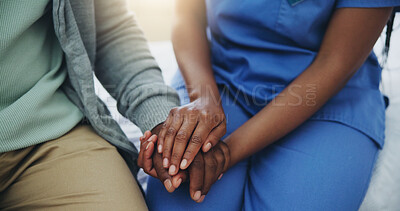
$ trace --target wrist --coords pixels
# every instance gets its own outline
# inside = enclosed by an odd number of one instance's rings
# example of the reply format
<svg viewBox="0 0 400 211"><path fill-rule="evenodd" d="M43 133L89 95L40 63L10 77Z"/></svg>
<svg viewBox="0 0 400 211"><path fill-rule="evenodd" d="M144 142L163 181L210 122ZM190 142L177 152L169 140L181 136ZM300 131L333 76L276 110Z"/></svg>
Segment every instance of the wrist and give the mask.
<svg viewBox="0 0 400 211"><path fill-rule="evenodd" d="M207 84L205 85L201 85L195 88L188 88L189 97L191 102L192 102L199 99L210 101L220 101L220 96L218 88L216 85Z"/></svg>
<svg viewBox="0 0 400 211"><path fill-rule="evenodd" d="M226 166L226 170L229 169L237 163L240 162L240 159L238 159L238 156L236 152L235 151L235 146L233 144L232 138L230 134L229 136L225 138L222 142L224 142L225 143L229 153L229 158Z"/></svg>

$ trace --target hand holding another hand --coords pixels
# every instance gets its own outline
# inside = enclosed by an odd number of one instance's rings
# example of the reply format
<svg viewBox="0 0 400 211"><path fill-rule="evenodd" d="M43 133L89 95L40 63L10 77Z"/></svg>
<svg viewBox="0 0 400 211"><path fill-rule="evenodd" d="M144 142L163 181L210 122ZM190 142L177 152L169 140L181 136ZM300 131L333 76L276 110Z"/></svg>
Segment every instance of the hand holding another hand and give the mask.
<svg viewBox="0 0 400 211"><path fill-rule="evenodd" d="M229 165L230 157L229 149L224 142L220 141L210 150L205 153L200 151L194 158L192 163L187 170L181 170L174 176L170 176L167 171L162 165L162 158L160 153L154 153L154 147L157 141L157 135L152 135L148 130L141 139L141 147L138 161L138 165L148 174L160 180L169 192L172 192L188 179L190 179L189 190L190 188L190 195L193 200L197 202L202 202L212 186L222 175L222 173L226 171Z"/></svg>
<svg viewBox="0 0 400 211"><path fill-rule="evenodd" d="M179 169L185 170L191 163L202 147L203 153L208 151L226 134L226 124L225 115L222 107L219 102L213 102L212 97L208 98L199 98L186 105L172 109L169 115L160 130L157 151L162 154L163 160L163 167L169 169L169 175L176 175Z"/></svg>

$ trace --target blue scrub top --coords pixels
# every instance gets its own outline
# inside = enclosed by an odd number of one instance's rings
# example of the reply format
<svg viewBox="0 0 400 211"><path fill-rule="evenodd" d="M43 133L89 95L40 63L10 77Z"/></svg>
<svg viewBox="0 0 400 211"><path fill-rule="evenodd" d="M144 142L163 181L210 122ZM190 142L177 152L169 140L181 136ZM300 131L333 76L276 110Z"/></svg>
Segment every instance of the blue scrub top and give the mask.
<svg viewBox="0 0 400 211"><path fill-rule="evenodd" d="M379 7L400 6L400 0L206 0L207 8L207 15L209 27L213 70L218 84L228 87L230 93L237 97L238 103L250 113L254 115L265 106L312 63L318 52L330 19L335 9L345 7ZM384 140L385 116L385 106L382 94L379 90L379 85L381 78L381 68L374 53L371 53L364 64L343 89L311 118L314 119L340 122L356 129L371 137L382 148ZM306 101L312 105L317 87L311 84L308 88L309 92Z"/></svg>

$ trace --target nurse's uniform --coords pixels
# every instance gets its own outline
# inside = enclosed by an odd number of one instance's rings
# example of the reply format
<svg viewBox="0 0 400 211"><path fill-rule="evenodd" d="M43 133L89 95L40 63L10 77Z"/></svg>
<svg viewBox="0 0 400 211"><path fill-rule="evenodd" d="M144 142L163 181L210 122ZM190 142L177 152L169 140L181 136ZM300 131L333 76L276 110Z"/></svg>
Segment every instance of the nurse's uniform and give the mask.
<svg viewBox="0 0 400 211"><path fill-rule="evenodd" d="M358 210L367 190L373 167L379 150L383 145L384 140L385 104L379 88L381 69L375 56L372 52L366 61L345 87L311 118L285 137L238 164L225 173L223 178L215 183L203 203L198 204L191 200L187 182L170 195L157 179L150 178L146 197L150 210ZM223 107L227 118L227 135L233 132L265 106L312 63L318 52L327 27L334 10L345 7L388 7L400 5L400 0L206 0L208 21L210 32L210 44L214 74L220 89ZM174 85L180 94L183 105L189 101L182 76L176 75ZM310 84L308 88L310 94L308 103L313 104L313 94L318 88Z"/></svg>

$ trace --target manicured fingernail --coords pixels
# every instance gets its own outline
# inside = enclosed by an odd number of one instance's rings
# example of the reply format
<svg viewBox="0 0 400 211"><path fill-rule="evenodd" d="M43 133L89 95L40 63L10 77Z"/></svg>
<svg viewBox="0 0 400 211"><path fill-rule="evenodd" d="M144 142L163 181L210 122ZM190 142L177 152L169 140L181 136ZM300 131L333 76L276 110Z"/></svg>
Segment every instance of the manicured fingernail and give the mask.
<svg viewBox="0 0 400 211"><path fill-rule="evenodd" d="M168 179L164 181L164 184L168 191L169 190L170 190L172 186L172 183L170 179Z"/></svg>
<svg viewBox="0 0 400 211"><path fill-rule="evenodd" d="M202 195L200 199L196 202L201 203L204 201L205 195Z"/></svg>
<svg viewBox="0 0 400 211"><path fill-rule="evenodd" d="M180 177L176 183L176 187L179 187L182 182L182 179Z"/></svg>
<svg viewBox="0 0 400 211"><path fill-rule="evenodd" d="M200 199L201 195L201 191L196 191L193 197L194 200L197 201Z"/></svg>
<svg viewBox="0 0 400 211"><path fill-rule="evenodd" d="M166 158L164 158L163 162L163 166L164 168L168 168L168 159Z"/></svg>
<svg viewBox="0 0 400 211"><path fill-rule="evenodd" d="M162 153L162 145L159 145L158 148L158 152L161 153Z"/></svg>
<svg viewBox="0 0 400 211"><path fill-rule="evenodd" d="M149 150L148 149L150 145L150 143L148 143L145 150Z"/></svg>
<svg viewBox="0 0 400 211"><path fill-rule="evenodd" d="M205 147L204 153L205 152L207 152L211 149L212 145L211 143L207 143Z"/></svg>
<svg viewBox="0 0 400 211"><path fill-rule="evenodd" d="M185 159L183 159L180 166L181 169L185 169L187 164L187 160Z"/></svg>
<svg viewBox="0 0 400 211"><path fill-rule="evenodd" d="M219 178L218 176L218 180L220 180L222 178L223 174L220 174Z"/></svg>
<svg viewBox="0 0 400 211"><path fill-rule="evenodd" d="M174 175L176 170L176 169L175 165L171 165L169 168L169 173L170 175Z"/></svg>

